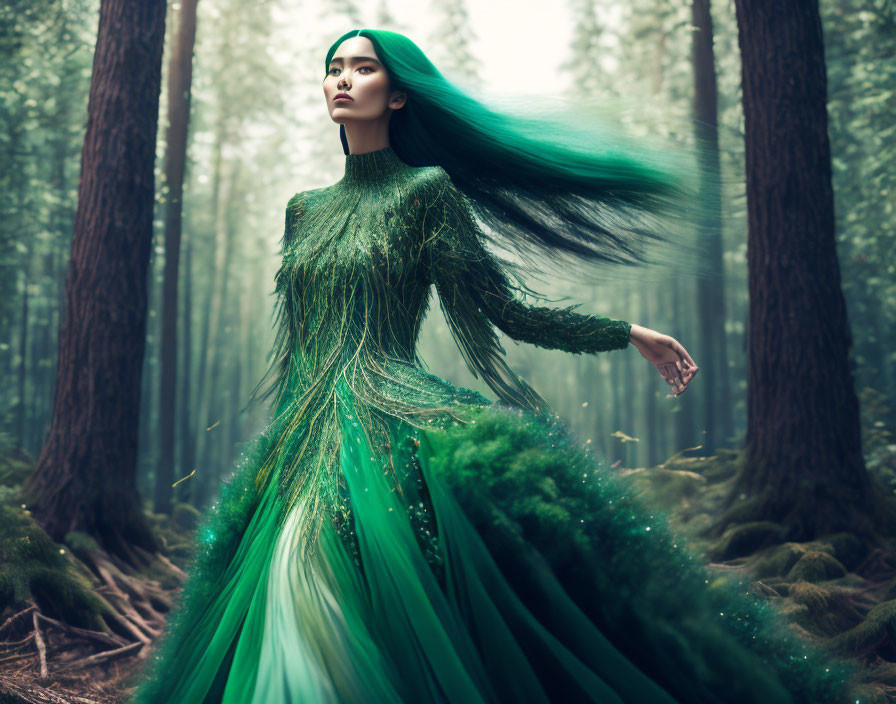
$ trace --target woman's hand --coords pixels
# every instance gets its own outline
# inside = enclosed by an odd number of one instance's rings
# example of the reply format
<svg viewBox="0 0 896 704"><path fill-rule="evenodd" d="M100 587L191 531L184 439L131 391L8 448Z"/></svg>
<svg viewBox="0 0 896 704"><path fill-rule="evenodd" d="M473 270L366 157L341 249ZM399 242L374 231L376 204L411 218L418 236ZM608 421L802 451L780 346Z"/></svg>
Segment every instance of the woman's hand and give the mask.
<svg viewBox="0 0 896 704"><path fill-rule="evenodd" d="M672 395L677 396L684 392L699 369L683 346L672 337L639 325L631 324L630 341L648 361L655 365L663 377L672 388Z"/></svg>

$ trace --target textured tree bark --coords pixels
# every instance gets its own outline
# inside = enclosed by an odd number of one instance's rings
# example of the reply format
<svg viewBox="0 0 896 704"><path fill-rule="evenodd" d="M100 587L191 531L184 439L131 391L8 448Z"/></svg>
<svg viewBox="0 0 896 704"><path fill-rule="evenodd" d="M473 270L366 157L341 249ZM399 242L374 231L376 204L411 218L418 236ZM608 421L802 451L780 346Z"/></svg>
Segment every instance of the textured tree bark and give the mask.
<svg viewBox="0 0 896 704"><path fill-rule="evenodd" d="M153 551L158 547L143 513L136 487L136 460L141 371L144 355L147 300L147 273L151 250L154 195L154 166L166 3L162 0L102 0L91 83L72 251L66 279L65 309L59 332L59 357L53 418L50 433L33 472L24 486L23 496L35 518L55 540L62 540L68 531L81 530L93 536L104 548L133 563L132 543Z"/></svg>
<svg viewBox="0 0 896 704"><path fill-rule="evenodd" d="M178 30L169 65L168 122L164 171L167 188L165 208L165 265L163 291L161 337L161 365L159 427L160 450L156 474L154 505L156 513L171 513L175 463L174 450L176 411L178 292L182 213L182 199L185 168L190 105L193 49L195 41L197 0L182 0L178 16Z"/></svg>
<svg viewBox="0 0 896 704"><path fill-rule="evenodd" d="M851 340L836 251L830 153L827 125L824 49L817 0L795 0L788 3L735 0L742 60L743 99L745 118L749 238L748 421L745 461L728 497L730 509L720 522L771 520L788 526L788 539L803 540L839 530L865 531L873 495L861 450L859 408L847 355Z"/></svg>

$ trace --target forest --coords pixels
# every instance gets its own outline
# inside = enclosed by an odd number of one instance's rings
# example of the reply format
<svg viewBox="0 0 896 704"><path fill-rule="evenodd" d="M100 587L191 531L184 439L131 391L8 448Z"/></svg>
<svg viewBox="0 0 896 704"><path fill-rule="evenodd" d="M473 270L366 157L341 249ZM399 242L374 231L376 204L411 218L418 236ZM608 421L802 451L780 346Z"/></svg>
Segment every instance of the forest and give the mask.
<svg viewBox="0 0 896 704"><path fill-rule="evenodd" d="M327 46L350 28L385 28L413 37L446 75L479 94L580 92L607 101L632 135L652 135L687 149L700 141L712 216L702 222L702 261L647 270L603 268L588 282L558 276L537 285L555 301L580 303L582 310L647 326L681 340L701 369L685 393L677 397L633 350L578 356L503 340L508 363L543 395L583 443L708 564L707 579L746 578L753 593L784 613L795 632L858 666L855 702L896 702L896 233L896 3L891 0L800 0L774 4L740 0L568 0L548 31L537 32L542 10L483 0L292 3L285 0L5 0L0 7L0 369L0 703L124 703L174 609L197 547L197 527L269 418L270 409L253 398L274 347L273 294L286 205L293 194L333 183L342 176L344 155L319 89ZM431 373L492 398L489 388L467 368L434 297L418 345ZM500 445L489 448L498 464L514 450ZM491 27L502 12L513 14L505 28Z"/></svg>

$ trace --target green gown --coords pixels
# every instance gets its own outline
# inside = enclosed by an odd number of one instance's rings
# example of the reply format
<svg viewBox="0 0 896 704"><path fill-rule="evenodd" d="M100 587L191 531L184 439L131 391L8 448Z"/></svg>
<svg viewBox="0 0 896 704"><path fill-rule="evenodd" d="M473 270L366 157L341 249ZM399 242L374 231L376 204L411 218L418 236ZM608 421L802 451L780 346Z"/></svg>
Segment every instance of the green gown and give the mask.
<svg viewBox="0 0 896 704"><path fill-rule="evenodd" d="M740 584L711 575L662 518L635 498L505 362L496 327L513 339L575 354L627 348L631 324L571 310L528 305L519 298L503 263L485 248L469 203L441 167L410 167L390 147L346 157L344 177L336 185L297 194L288 203L279 273L273 416L267 428L251 442L197 531L197 552L177 610L133 692L133 704L277 704L300 703L659 702L844 702L851 669L788 630L783 617ZM464 360L497 393L497 402L428 373L415 350L433 284Z"/></svg>

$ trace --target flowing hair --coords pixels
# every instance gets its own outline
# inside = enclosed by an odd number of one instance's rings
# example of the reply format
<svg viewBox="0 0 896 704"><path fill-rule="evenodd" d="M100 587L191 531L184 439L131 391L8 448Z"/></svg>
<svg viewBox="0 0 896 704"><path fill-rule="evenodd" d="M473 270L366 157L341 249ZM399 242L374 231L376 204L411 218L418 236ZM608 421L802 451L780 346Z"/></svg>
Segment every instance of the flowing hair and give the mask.
<svg viewBox="0 0 896 704"><path fill-rule="evenodd" d="M468 200L476 218L496 235L495 241L518 254L534 272L544 271L543 265L560 262L588 278L591 264L675 264L698 275L714 275L700 267L710 246L699 223L705 219L713 201L699 195L706 192L706 180L719 178L701 170L697 150L640 138L636 140L594 118L584 119L578 103L537 105L511 111L495 108L448 80L413 41L400 33L378 29L354 29L342 35L330 46L325 59L325 74L335 51L344 40L358 36L370 39L394 89L408 94L405 105L392 114L389 125L390 144L401 160L412 166L441 166ZM340 130L344 153L349 154L343 125ZM651 243L671 245L661 249L645 247Z"/></svg>

